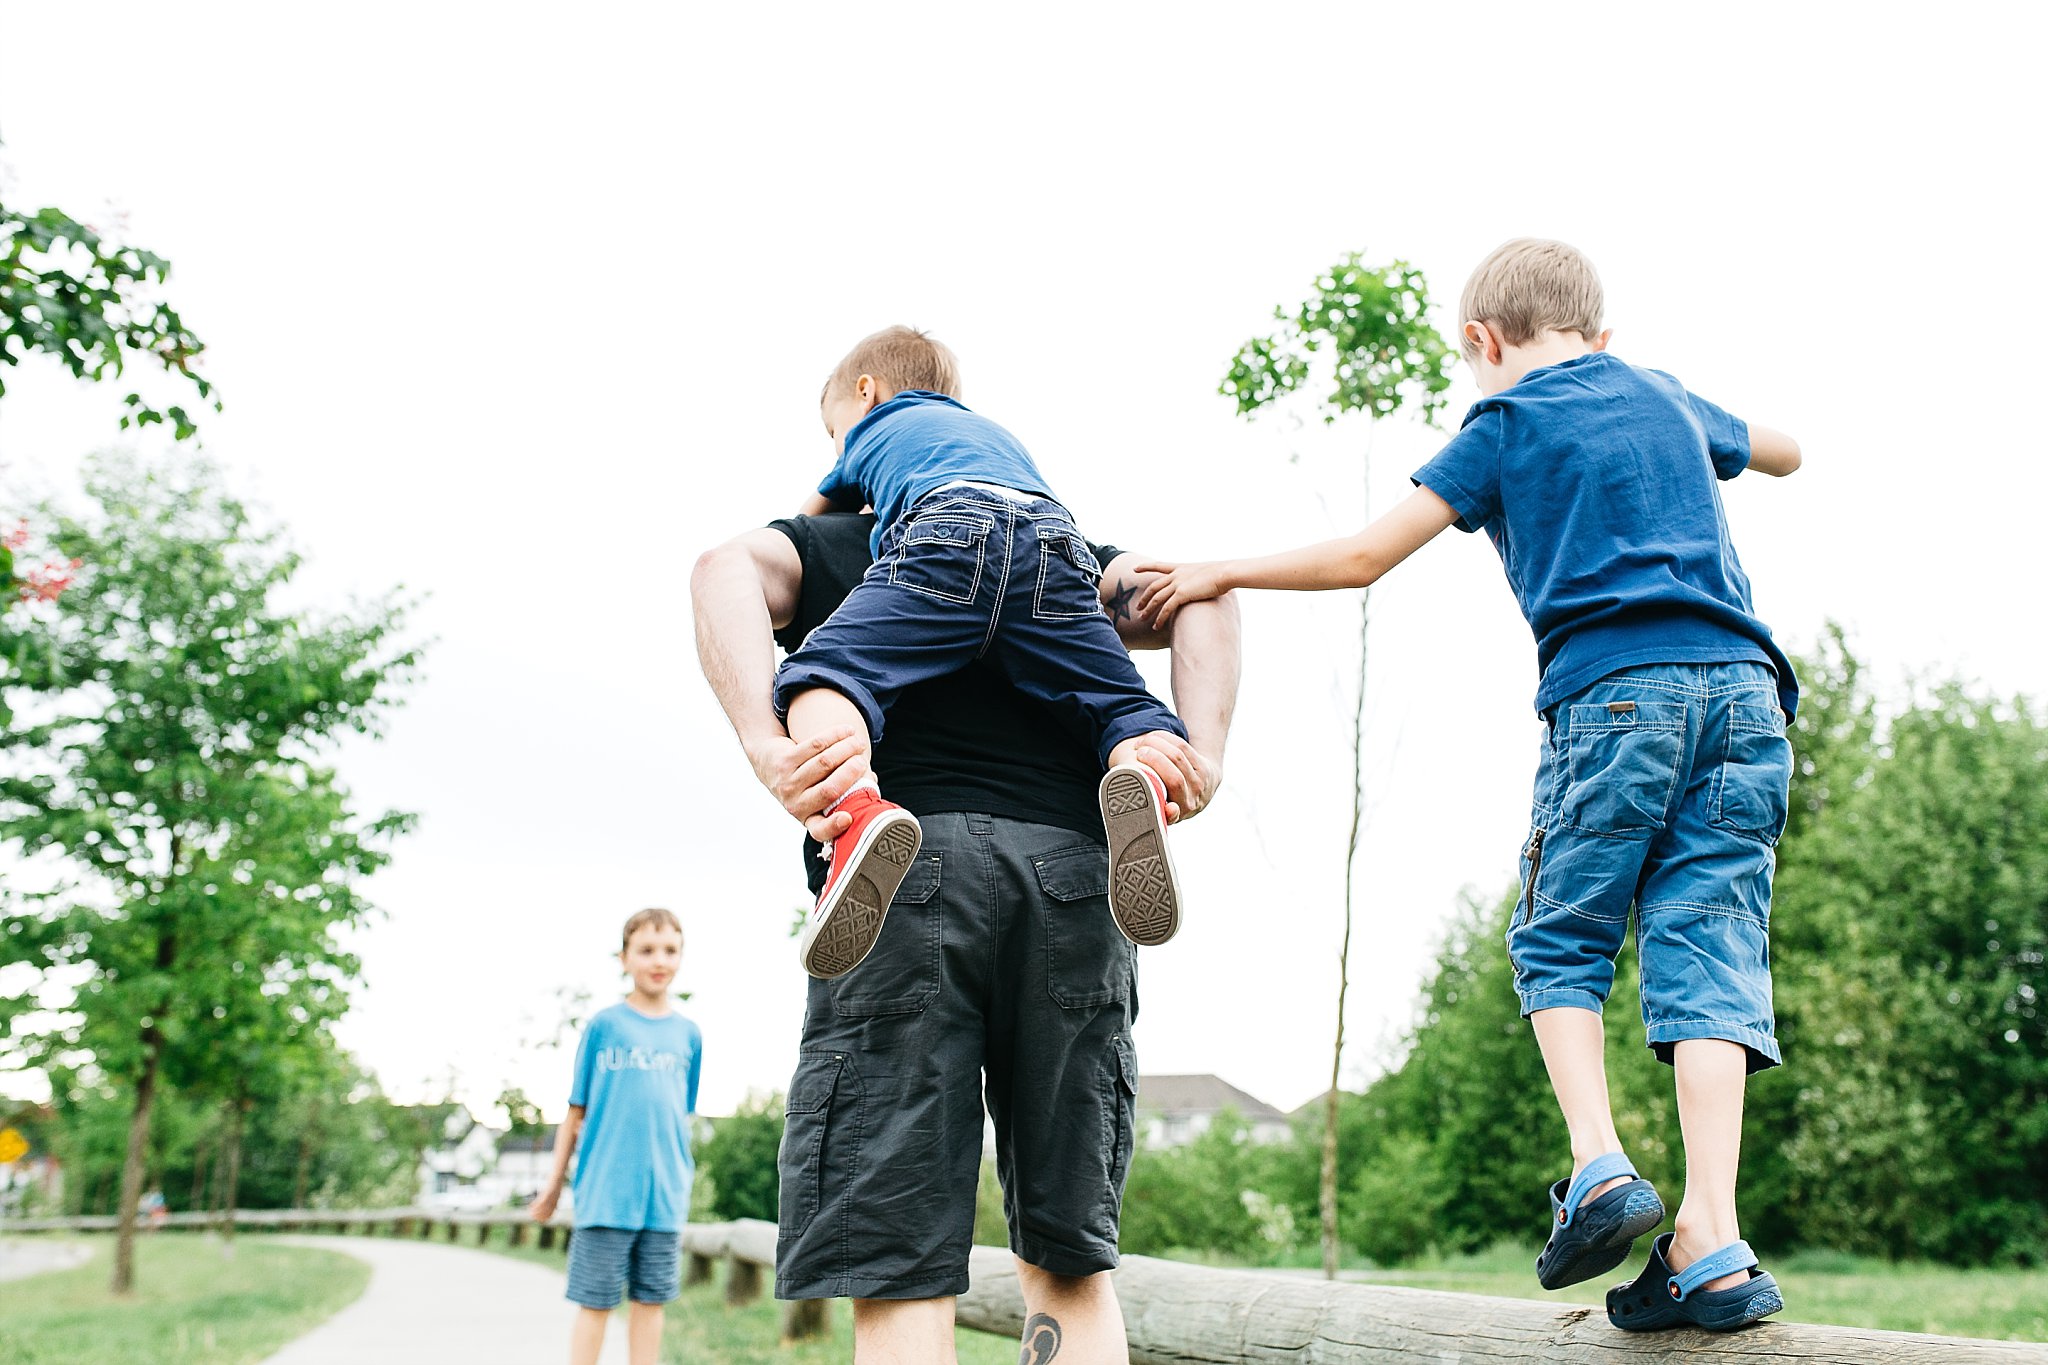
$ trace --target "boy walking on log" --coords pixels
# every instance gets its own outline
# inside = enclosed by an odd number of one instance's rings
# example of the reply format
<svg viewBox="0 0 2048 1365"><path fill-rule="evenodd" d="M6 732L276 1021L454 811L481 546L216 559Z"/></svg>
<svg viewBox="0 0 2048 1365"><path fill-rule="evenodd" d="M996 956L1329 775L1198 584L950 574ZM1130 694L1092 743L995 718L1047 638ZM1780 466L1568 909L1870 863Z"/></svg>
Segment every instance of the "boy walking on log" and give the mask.
<svg viewBox="0 0 2048 1365"><path fill-rule="evenodd" d="M1715 484L1750 469L1782 477L1800 466L1792 439L1732 417L1662 373L1633 367L1608 354L1602 288L1588 260L1566 244L1521 238L1502 245L1475 270L1460 302L1461 343L1483 395L1448 446L1414 475L1415 493L1356 535L1262 558L1168 567L1137 603L1162 626L1179 606L1237 587L1318 590L1369 585L1447 527L1488 533L1537 641L1544 741L1508 946L1523 1014L1531 1020L1570 1134L1573 1173L1550 1188L1551 1235L1537 1266L1540 1283L1555 1289L1612 1270L1665 1214L1659 1195L1622 1154L1607 1095L1601 1012L1632 911L1636 920L1646 1041L1674 1070L1687 1169L1684 1201L1637 1279L1608 1293L1609 1320L1626 1330L1739 1327L1782 1308L1781 1292L1739 1236L1735 1194L1746 1073L1777 1064L1766 937L1775 844L1785 824L1792 754L1784 730L1798 703L1793 669L1753 610Z"/></svg>

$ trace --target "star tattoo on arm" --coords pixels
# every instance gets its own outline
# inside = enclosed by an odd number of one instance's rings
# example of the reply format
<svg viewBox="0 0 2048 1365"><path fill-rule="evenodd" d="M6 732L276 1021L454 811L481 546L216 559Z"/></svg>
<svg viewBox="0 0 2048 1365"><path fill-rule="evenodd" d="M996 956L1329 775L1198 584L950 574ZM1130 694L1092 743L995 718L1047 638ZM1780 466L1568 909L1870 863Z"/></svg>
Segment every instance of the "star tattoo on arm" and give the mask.
<svg viewBox="0 0 2048 1365"><path fill-rule="evenodd" d="M1139 590L1137 585L1120 577L1117 581L1117 587L1109 596L1104 605L1104 610L1113 620L1126 621L1131 619L1134 598Z"/></svg>

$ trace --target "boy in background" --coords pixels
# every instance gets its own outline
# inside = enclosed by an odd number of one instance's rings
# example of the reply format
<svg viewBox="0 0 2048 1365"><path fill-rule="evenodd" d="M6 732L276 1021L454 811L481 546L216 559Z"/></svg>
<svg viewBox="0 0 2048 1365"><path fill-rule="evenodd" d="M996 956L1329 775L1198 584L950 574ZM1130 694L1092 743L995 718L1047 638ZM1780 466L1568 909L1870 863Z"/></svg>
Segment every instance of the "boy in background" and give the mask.
<svg viewBox="0 0 2048 1365"><path fill-rule="evenodd" d="M625 1292L631 1299L628 1332L630 1365L657 1365L664 1305L680 1293L680 1231L688 1218L693 1168L688 1121L694 1112L701 1064L701 1031L673 1008L669 996L682 954L682 931L675 914L663 908L635 913L624 925L619 961L633 984L625 999L592 1017L579 1044L567 1116L558 1129L553 1168L530 1213L545 1223L555 1211L572 1155L576 1165L567 1296L581 1308L572 1331L570 1365L595 1365L611 1313Z"/></svg>
<svg viewBox="0 0 2048 1365"><path fill-rule="evenodd" d="M1662 1222L1663 1202L1622 1153L1607 1097L1601 1013L1632 910L1636 917L1646 1041L1675 1071L1687 1180L1674 1231L1657 1238L1643 1273L1608 1294L1609 1320L1626 1330L1739 1327L1782 1308L1780 1290L1739 1236L1735 1194L1746 1073L1777 1064L1766 937L1775 844L1785 824L1792 758L1784 727L1798 704L1794 671L1753 609L1715 484L1750 469L1782 477L1801 464L1792 439L1734 418L1663 374L1609 356L1602 289L1589 261L1564 243L1521 238L1498 247L1472 274L1460 303L1461 344L1483 394L1448 447L1415 474L1416 492L1359 534L1259 559L1167 567L1137 603L1162 626L1179 606L1237 587L1318 590L1369 585L1447 527L1488 533L1536 639L1540 679L1535 704L1546 725L1518 904L1507 939L1523 1014L1531 1020L1570 1134L1574 1172L1550 1188L1551 1236L1536 1268L1547 1289L1582 1281L1622 1263L1637 1236Z"/></svg>

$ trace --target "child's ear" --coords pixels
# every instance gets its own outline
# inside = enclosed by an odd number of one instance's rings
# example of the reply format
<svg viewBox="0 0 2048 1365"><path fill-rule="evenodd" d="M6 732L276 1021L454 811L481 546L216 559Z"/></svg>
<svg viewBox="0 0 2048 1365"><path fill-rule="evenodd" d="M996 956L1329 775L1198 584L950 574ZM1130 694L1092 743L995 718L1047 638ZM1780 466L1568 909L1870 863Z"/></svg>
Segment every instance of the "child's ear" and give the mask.
<svg viewBox="0 0 2048 1365"><path fill-rule="evenodd" d="M1591 349L1596 352L1604 352L1607 348L1613 333L1612 329L1608 328L1601 331L1591 342Z"/></svg>
<svg viewBox="0 0 2048 1365"><path fill-rule="evenodd" d="M1499 333L1491 324L1476 320L1464 323L1463 334L1469 348L1488 364L1497 366L1502 363L1502 340Z"/></svg>

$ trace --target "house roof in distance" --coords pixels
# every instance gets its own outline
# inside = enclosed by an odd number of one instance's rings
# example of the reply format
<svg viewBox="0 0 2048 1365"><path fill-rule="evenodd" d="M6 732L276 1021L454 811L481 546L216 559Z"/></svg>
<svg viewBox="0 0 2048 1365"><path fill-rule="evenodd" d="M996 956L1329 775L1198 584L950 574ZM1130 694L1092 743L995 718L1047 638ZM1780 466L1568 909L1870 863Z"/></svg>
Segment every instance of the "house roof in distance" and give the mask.
<svg viewBox="0 0 2048 1365"><path fill-rule="evenodd" d="M1231 1107L1247 1120L1286 1118L1282 1111L1212 1074L1174 1075L1148 1075L1141 1076L1136 1104L1140 1110L1168 1115L1210 1113Z"/></svg>

